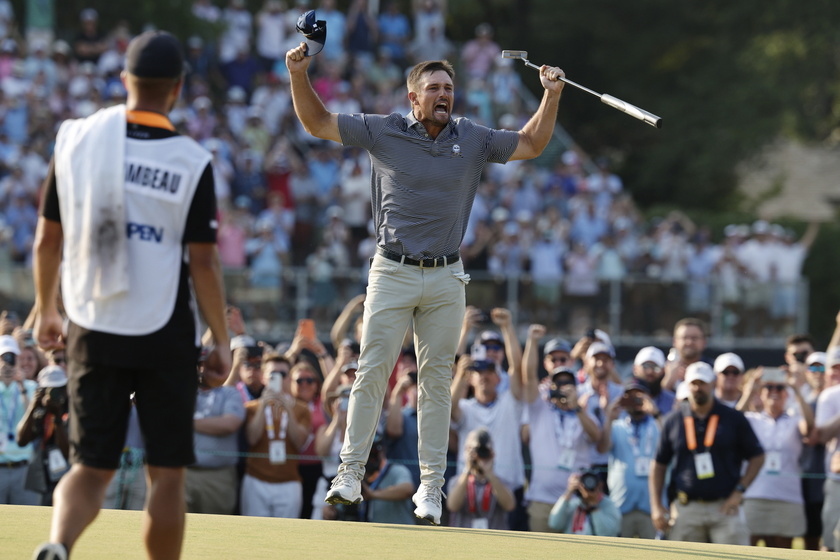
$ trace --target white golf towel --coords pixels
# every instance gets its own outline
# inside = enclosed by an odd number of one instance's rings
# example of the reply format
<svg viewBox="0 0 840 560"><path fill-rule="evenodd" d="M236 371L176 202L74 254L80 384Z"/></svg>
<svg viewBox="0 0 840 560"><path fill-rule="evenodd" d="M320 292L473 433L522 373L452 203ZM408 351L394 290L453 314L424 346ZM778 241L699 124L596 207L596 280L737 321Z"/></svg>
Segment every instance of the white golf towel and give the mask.
<svg viewBox="0 0 840 560"><path fill-rule="evenodd" d="M79 301L102 300L129 291L128 245L126 231L124 168L126 140L126 109L124 105L117 105L97 112L86 119L64 121L59 131L55 153L56 171L64 239L72 239L73 243L65 243L64 262L73 279L73 296Z"/></svg>

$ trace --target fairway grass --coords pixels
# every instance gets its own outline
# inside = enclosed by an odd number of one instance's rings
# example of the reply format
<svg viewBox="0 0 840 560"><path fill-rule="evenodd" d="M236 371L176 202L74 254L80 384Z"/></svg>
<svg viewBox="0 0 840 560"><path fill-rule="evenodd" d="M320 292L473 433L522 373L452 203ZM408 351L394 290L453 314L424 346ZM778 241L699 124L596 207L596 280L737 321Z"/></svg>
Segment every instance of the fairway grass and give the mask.
<svg viewBox="0 0 840 560"><path fill-rule="evenodd" d="M186 537L182 558L198 560L355 559L419 559L423 560L492 559L647 560L673 560L730 559L743 560L825 558L825 553L775 549L568 535L413 526L189 514L187 521ZM74 560L145 559L140 532L142 517L140 512L104 510L78 542L73 554ZM51 508L0 505L0 558L6 560L29 559L35 546L48 537Z"/></svg>

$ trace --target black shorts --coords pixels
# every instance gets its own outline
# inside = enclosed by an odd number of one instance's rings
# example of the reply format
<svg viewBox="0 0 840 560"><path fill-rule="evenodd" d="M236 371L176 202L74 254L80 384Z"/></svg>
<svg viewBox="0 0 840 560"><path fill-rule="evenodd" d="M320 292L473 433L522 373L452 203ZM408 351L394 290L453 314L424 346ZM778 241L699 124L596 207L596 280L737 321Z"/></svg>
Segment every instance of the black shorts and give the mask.
<svg viewBox="0 0 840 560"><path fill-rule="evenodd" d="M125 368L72 362L68 364L68 382L71 461L95 468L118 469L121 452L124 448L131 405L130 396L134 392L141 431L144 437L146 462L151 466L168 467L183 467L195 462L193 446L193 420L198 383L195 367L171 367L163 369Z"/></svg>

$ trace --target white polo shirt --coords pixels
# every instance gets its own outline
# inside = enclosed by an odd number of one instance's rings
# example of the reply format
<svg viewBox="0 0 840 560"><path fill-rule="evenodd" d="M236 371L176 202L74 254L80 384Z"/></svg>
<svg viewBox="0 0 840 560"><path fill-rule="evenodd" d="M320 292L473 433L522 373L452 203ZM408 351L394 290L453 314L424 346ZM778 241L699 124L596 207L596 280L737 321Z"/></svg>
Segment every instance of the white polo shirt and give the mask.
<svg viewBox="0 0 840 560"><path fill-rule="evenodd" d="M459 440L458 463L456 476L462 472L466 466L463 443L471 431L483 427L491 434L495 456L493 468L501 481L513 491L524 485L524 468L520 432L520 421L522 417L523 403L515 399L510 391L505 391L489 406L482 405L474 399L461 399L458 404L461 412L461 419L453 425L457 429Z"/></svg>
<svg viewBox="0 0 840 560"><path fill-rule="evenodd" d="M799 458L803 447L799 424L802 418L784 413L776 419L764 412L745 412L746 416L765 451L765 461L761 471L744 494L744 499L760 499L777 500L799 504L803 503Z"/></svg>

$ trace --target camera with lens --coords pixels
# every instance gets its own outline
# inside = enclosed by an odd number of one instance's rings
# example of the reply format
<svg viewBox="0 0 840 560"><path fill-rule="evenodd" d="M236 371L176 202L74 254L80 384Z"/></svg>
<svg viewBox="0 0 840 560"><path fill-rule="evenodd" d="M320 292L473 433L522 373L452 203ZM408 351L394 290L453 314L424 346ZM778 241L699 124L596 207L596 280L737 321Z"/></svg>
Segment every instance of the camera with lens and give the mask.
<svg viewBox="0 0 840 560"><path fill-rule="evenodd" d="M600 482L600 478L598 474L591 470L587 470L582 472L579 479L580 481L580 485L589 493L595 492L597 489ZM577 495L580 496L579 490L576 490Z"/></svg>
<svg viewBox="0 0 840 560"><path fill-rule="evenodd" d="M549 390L549 397L552 399L556 399L560 402L563 403L567 402L567 395L563 392L562 392L561 388L553 384Z"/></svg>
<svg viewBox="0 0 840 560"><path fill-rule="evenodd" d="M493 452L490 438L490 434L486 431L482 431L477 434L475 452L477 457L481 459L487 459L491 458Z"/></svg>

